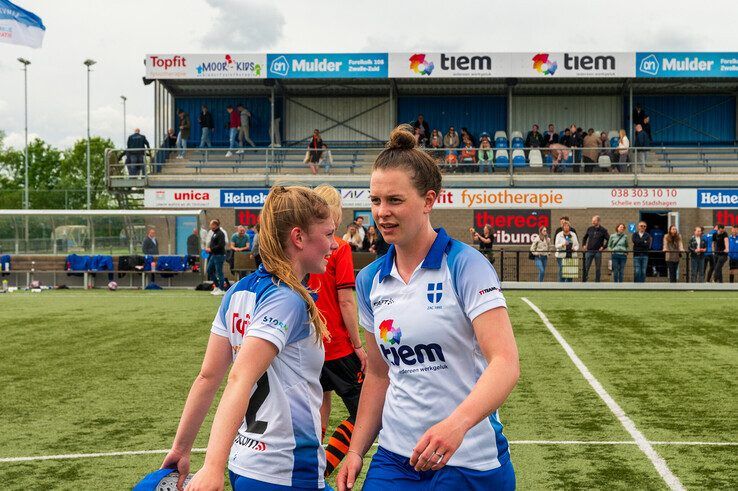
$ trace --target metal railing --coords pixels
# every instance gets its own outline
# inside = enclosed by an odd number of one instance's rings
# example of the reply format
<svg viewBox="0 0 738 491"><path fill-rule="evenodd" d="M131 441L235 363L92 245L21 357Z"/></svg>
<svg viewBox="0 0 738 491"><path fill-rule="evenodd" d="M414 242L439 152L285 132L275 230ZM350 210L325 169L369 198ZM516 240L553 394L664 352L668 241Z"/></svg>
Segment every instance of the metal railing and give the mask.
<svg viewBox="0 0 738 491"><path fill-rule="evenodd" d="M674 173L701 174L717 171L725 173L738 173L738 147L634 147L624 150L608 146L595 148L567 147L548 148L505 146L485 148L424 148L438 163L443 172L450 174L499 174L511 176L541 173L590 173L613 172L633 175ZM222 148L155 148L142 150L107 149L105 156L107 185L113 180L123 178L144 181L147 177L164 173L169 174L230 173L249 172L265 175L285 173L296 174L322 173L331 174L369 172L370 165L381 150L380 148L335 148L314 150L291 147L247 147L234 149Z"/></svg>

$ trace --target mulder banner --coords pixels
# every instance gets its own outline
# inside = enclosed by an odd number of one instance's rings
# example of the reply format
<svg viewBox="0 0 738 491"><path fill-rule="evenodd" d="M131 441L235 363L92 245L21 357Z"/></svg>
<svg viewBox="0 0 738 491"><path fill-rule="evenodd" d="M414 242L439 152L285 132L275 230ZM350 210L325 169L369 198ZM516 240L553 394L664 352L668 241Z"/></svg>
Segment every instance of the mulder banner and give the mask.
<svg viewBox="0 0 738 491"><path fill-rule="evenodd" d="M738 52L707 53L689 52L637 52L636 57L636 77L641 78L671 78L684 77L688 78L711 77L727 78L738 77Z"/></svg>
<svg viewBox="0 0 738 491"><path fill-rule="evenodd" d="M314 78L318 79L333 78L388 78L388 53L350 53L328 54L267 54L267 78Z"/></svg>

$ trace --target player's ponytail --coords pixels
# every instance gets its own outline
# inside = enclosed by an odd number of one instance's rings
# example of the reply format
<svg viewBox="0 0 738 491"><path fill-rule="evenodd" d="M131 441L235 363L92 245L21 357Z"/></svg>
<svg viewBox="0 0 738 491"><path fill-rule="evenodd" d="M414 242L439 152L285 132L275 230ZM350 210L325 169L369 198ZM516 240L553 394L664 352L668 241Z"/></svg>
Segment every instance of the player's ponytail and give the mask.
<svg viewBox="0 0 738 491"><path fill-rule="evenodd" d="M326 201L308 188L296 186L274 186L266 198L261 215L261 231L259 237L259 246L261 258L265 269L302 297L307 304L310 320L315 325L317 341L321 342L324 337L328 339L329 335L325 322L308 290L295 275L290 259L285 252L285 245L288 241L290 232L295 226L307 231L315 222L332 217Z"/></svg>

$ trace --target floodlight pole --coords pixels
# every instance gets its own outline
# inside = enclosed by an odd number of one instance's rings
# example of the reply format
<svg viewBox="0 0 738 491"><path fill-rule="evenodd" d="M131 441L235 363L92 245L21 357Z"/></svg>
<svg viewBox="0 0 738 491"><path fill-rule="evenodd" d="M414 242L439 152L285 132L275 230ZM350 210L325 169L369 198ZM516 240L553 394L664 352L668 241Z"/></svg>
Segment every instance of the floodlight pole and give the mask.
<svg viewBox="0 0 738 491"><path fill-rule="evenodd" d="M126 146L126 105L127 97L123 95L120 96L123 106L123 140L122 138L123 146L120 148L125 148Z"/></svg>
<svg viewBox="0 0 738 491"><path fill-rule="evenodd" d="M87 68L87 137L86 160L87 179L86 180L86 207L89 211L91 208L91 176L90 153L90 67L97 62L91 59L87 59L83 63Z"/></svg>

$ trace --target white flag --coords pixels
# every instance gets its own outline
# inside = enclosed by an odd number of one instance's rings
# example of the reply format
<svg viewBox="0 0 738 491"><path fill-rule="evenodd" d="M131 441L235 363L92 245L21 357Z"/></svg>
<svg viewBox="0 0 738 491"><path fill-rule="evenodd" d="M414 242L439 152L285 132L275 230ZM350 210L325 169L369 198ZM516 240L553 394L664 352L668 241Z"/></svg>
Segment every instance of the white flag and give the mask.
<svg viewBox="0 0 738 491"><path fill-rule="evenodd" d="M33 48L37 48L41 47L45 30L42 20L37 15L23 9L7 0L0 0L0 42L29 46Z"/></svg>

